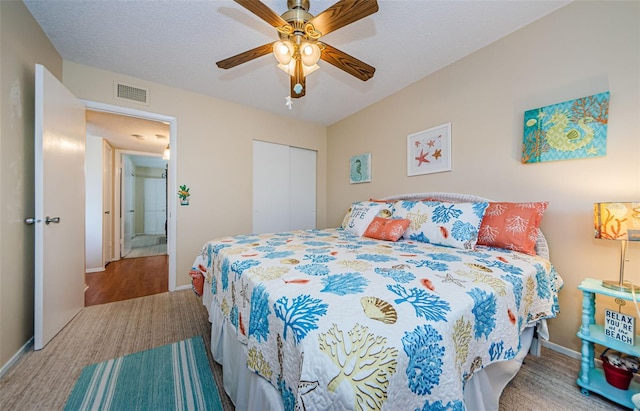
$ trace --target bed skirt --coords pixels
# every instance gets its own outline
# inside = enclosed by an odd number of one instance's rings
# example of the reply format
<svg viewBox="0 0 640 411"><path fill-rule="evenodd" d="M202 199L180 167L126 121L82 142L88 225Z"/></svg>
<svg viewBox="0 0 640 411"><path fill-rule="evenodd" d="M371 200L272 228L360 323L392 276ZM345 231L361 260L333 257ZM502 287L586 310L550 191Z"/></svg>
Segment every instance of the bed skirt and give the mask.
<svg viewBox="0 0 640 411"><path fill-rule="evenodd" d="M247 346L238 341L235 328L227 322L217 304L212 304L213 296L209 287L204 287L203 302L209 312L209 320L212 324L211 337L211 350L215 361L222 365L223 371L224 388L238 411L252 411L256 410L265 411L280 411L284 409L279 392L266 380L246 367L247 353ZM521 348L516 357L511 360L493 363L476 372L466 384L464 390L464 399L467 409L478 411L498 410L500 396L504 388L519 370L533 340L535 327L529 327L521 334Z"/></svg>

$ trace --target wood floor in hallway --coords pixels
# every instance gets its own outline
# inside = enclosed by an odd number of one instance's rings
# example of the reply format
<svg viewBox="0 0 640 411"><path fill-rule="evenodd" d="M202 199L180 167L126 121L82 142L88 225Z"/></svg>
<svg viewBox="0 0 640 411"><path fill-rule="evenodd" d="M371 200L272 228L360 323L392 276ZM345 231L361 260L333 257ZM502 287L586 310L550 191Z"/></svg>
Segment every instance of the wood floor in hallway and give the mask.
<svg viewBox="0 0 640 411"><path fill-rule="evenodd" d="M124 300L161 293L168 291L168 255L123 259L107 264L104 272L85 273L85 281L87 288L85 292L85 306L89 306Z"/></svg>

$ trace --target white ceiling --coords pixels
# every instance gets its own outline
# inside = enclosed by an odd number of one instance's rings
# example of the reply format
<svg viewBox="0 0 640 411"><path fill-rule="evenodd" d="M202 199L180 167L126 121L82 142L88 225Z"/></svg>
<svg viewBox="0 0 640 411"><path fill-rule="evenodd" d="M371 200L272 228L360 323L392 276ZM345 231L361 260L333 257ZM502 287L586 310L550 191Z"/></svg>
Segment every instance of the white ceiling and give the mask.
<svg viewBox="0 0 640 411"><path fill-rule="evenodd" d="M169 143L170 130L168 124L161 122L148 120L99 111L87 110L86 115L87 126L86 127L87 134L94 136L105 138L116 148L135 151L155 153L161 156L165 148Z"/></svg>
<svg viewBox="0 0 640 411"><path fill-rule="evenodd" d="M86 131L88 135L105 138L115 148L132 152L136 152L140 155L130 153L130 157L136 166L156 168L165 168L168 162L161 157L169 142L169 125L165 123L105 112L90 110L86 110Z"/></svg>
<svg viewBox="0 0 640 411"><path fill-rule="evenodd" d="M307 95L295 100L291 111L285 105L285 98L289 93L289 80L286 74L277 68L274 56L267 55L228 70L217 69L215 62L278 39L275 29L231 0L198 1L190 0L145 1L87 0L23 0L63 59L199 93L302 120L330 125L340 120L565 5L572 0L547 1L537 0L484 0L462 1L430 0L379 0L379 12L322 37L323 41L375 67L375 76L365 83L322 61L321 69L307 77ZM311 0L310 12L315 16L333 4L336 0ZM286 11L286 0L265 0L264 3L280 14ZM153 89L149 96L153 104Z"/></svg>

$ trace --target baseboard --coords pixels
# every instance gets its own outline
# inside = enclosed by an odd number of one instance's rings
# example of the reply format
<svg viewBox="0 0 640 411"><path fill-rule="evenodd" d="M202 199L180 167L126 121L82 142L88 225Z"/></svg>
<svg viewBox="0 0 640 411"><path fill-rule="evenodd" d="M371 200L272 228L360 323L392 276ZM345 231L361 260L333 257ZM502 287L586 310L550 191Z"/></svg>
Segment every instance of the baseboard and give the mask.
<svg viewBox="0 0 640 411"><path fill-rule="evenodd" d="M548 341L542 340L541 342L543 346L552 350L570 357L576 359L580 360L581 359L581 355L579 352L569 349L565 347Z"/></svg>
<svg viewBox="0 0 640 411"><path fill-rule="evenodd" d="M18 351L9 361L0 368L0 378L4 377L4 376L15 363L19 360L22 355L28 351L33 344L33 337L31 337Z"/></svg>
<svg viewBox="0 0 640 411"><path fill-rule="evenodd" d="M85 269L85 273L88 274L88 273L101 272L105 271L105 267L99 267L97 268Z"/></svg>
<svg viewBox="0 0 640 411"><path fill-rule="evenodd" d="M183 285L181 286L177 286L174 291L178 291L183 290L192 289L192 286L190 285Z"/></svg>
<svg viewBox="0 0 640 411"><path fill-rule="evenodd" d="M581 353L553 343L546 341L542 341L542 345L552 350L575 359L581 360ZM596 368L602 368L602 360L597 357L594 360L594 364ZM636 374L634 377L637 382L640 382L640 375Z"/></svg>

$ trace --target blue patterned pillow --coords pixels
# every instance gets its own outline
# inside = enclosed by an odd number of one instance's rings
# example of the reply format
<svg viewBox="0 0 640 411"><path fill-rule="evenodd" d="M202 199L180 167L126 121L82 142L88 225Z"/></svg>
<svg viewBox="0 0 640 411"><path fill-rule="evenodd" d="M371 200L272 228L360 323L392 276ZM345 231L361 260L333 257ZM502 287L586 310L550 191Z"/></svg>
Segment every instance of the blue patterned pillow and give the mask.
<svg viewBox="0 0 640 411"><path fill-rule="evenodd" d="M456 203L433 201L397 201L395 205L394 217L408 219L411 223L402 237L416 241L468 250L473 250L477 242L479 230L488 202Z"/></svg>

